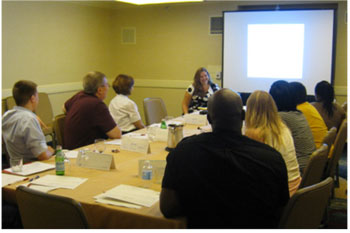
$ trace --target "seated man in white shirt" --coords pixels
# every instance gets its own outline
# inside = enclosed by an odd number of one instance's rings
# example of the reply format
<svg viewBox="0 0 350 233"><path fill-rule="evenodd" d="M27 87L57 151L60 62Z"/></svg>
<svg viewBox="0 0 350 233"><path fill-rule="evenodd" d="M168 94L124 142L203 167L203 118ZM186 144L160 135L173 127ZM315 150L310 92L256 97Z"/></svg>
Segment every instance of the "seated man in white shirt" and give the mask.
<svg viewBox="0 0 350 233"><path fill-rule="evenodd" d="M123 133L127 133L135 130L140 129L145 127L141 120L136 103L127 97L132 94L131 93L133 89L134 83L134 79L130 76L121 74L116 77L113 83L113 88L117 94L111 101L109 105L109 110L114 120L121 129Z"/></svg>
<svg viewBox="0 0 350 233"><path fill-rule="evenodd" d="M2 122L2 135L10 158L23 158L23 162L25 163L37 160L48 160L54 153L54 149L46 144L46 140L37 117L34 113L39 103L39 98L37 90L37 86L34 82L22 80L15 83L12 92L14 98L17 106L5 113Z"/></svg>

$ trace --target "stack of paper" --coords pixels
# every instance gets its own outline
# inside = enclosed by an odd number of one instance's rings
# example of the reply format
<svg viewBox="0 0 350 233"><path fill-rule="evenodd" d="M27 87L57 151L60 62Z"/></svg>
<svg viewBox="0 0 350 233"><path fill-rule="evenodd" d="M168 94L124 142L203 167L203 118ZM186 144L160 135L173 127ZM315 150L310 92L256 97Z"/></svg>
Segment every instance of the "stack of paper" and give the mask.
<svg viewBox="0 0 350 233"><path fill-rule="evenodd" d="M31 183L33 184L51 187L59 188L74 189L87 180L87 178L81 178L65 176L47 175L43 177L35 180Z"/></svg>
<svg viewBox="0 0 350 233"><path fill-rule="evenodd" d="M47 170L54 169L55 167L55 165L39 162L32 162L34 163L30 163L23 165L22 170L21 172L14 172L10 169L12 168L5 169L5 171L11 173L19 175L25 176L41 172Z"/></svg>
<svg viewBox="0 0 350 233"><path fill-rule="evenodd" d="M28 187L35 190L47 193L48 192L56 189L59 187L45 186L32 184L31 182L27 182L29 183L19 185L19 186L23 186Z"/></svg>
<svg viewBox="0 0 350 233"><path fill-rule="evenodd" d="M3 187L10 184L16 183L20 181L22 181L26 179L27 179L27 178L20 176L13 175L7 174L2 173L2 187Z"/></svg>
<svg viewBox="0 0 350 233"><path fill-rule="evenodd" d="M160 193L153 190L141 188L134 186L126 185L122 184L115 187L107 192L94 197L97 202L132 208L141 208L141 206L150 207L158 201Z"/></svg>

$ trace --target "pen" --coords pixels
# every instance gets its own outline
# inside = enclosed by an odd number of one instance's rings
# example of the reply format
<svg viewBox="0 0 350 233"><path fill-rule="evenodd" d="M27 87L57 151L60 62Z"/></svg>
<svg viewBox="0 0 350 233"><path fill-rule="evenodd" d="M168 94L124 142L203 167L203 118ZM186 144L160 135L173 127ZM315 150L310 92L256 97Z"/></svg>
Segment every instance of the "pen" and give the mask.
<svg viewBox="0 0 350 233"><path fill-rule="evenodd" d="M31 182L35 180L36 179L40 178L40 176L38 175L34 177L30 179L29 178L29 182Z"/></svg>

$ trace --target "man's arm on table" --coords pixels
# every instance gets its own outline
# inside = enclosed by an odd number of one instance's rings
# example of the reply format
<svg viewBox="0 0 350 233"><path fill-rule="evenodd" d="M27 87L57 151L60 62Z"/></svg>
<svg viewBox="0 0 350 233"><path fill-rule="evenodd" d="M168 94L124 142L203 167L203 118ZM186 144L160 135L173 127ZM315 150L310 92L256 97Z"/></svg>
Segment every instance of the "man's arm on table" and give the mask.
<svg viewBox="0 0 350 233"><path fill-rule="evenodd" d="M114 128L106 133L109 138L114 139L120 139L121 137L121 131L119 127L117 126L114 127Z"/></svg>
<svg viewBox="0 0 350 233"><path fill-rule="evenodd" d="M38 155L37 158L39 161L46 160L50 159L50 158L54 153L55 152L53 148L49 146L48 146L47 150Z"/></svg>

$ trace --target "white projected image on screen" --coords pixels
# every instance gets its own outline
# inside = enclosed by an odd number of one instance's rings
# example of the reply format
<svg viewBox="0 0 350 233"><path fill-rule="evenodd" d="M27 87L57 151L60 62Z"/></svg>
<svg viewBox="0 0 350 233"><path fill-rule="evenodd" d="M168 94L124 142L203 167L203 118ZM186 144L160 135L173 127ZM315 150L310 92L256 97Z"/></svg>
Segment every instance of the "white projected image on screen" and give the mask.
<svg viewBox="0 0 350 233"><path fill-rule="evenodd" d="M303 69L304 37L304 24L249 24L248 27L247 76L249 78L269 78L292 79L302 79Z"/></svg>

